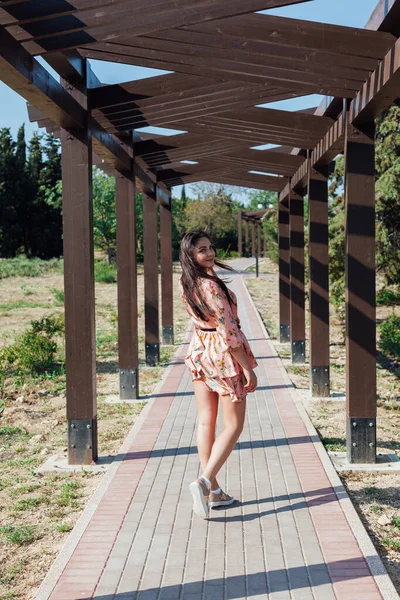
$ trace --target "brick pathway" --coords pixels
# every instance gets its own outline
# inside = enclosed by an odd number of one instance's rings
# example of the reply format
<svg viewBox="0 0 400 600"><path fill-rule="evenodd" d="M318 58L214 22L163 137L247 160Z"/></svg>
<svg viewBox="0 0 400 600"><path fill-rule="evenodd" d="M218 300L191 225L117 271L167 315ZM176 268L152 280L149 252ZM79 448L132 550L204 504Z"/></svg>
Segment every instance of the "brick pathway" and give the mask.
<svg viewBox="0 0 400 600"><path fill-rule="evenodd" d="M93 598L100 600L265 600L377 600L383 598L372 575L296 405L296 398L286 373L271 344L267 339L241 278L237 276L231 285L238 295L242 324L258 360L259 389L249 398L246 425L240 441L219 478L222 485L240 501L226 510L213 510L207 522L192 514L188 484L198 476L198 459L195 438L196 413L191 382L181 359L177 359L132 443L62 572L54 578L54 585L41 587L36 600L77 600ZM188 347L182 346L181 357Z"/></svg>

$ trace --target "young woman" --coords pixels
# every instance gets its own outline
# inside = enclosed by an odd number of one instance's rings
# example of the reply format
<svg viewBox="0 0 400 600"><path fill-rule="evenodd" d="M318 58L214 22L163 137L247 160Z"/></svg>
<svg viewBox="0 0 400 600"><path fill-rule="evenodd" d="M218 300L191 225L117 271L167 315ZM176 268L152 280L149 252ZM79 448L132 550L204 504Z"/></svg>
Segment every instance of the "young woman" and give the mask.
<svg viewBox="0 0 400 600"><path fill-rule="evenodd" d="M235 499L221 490L216 478L219 471L231 453L242 431L245 415L246 395L256 389L257 379L253 369L258 366L246 338L240 327L236 296L216 274L214 266L232 271L230 267L215 259L215 252L207 232L194 230L186 234L181 242L180 259L182 268L181 287L181 296L195 327L193 336L185 362L191 371L198 413L197 442L202 471L201 477L190 484L194 512L205 519L208 515L208 509L233 503ZM223 430L215 440L215 430L219 401L222 408Z"/></svg>

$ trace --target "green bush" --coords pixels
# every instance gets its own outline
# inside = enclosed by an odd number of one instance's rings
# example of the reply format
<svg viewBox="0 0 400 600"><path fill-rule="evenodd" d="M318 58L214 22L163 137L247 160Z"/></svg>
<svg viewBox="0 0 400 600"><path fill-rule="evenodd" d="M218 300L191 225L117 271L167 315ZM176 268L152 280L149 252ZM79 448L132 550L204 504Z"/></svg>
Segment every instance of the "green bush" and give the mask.
<svg viewBox="0 0 400 600"><path fill-rule="evenodd" d="M117 275L116 268L113 266L108 264L104 261L99 261L95 263L95 282L111 283L115 283L117 280Z"/></svg>
<svg viewBox="0 0 400 600"><path fill-rule="evenodd" d="M379 345L382 352L391 356L397 359L400 358L400 316L392 315L380 325L380 340Z"/></svg>
<svg viewBox="0 0 400 600"><path fill-rule="evenodd" d="M338 280L331 284L330 293L331 303L337 308L341 306L345 302L345 298L344 291L345 293L344 284L344 280Z"/></svg>
<svg viewBox="0 0 400 600"><path fill-rule="evenodd" d="M0 260L0 279L16 276L36 277L51 272L63 272L63 260L61 259L42 260L37 258L30 259L24 255L21 255L14 258Z"/></svg>
<svg viewBox="0 0 400 600"><path fill-rule="evenodd" d="M388 289L383 289L378 292L377 297L377 305L393 306L394 305L400 304L400 292Z"/></svg>
<svg viewBox="0 0 400 600"><path fill-rule="evenodd" d="M0 353L0 364L4 373L10 366L16 373L28 373L26 372L40 373L48 369L54 364L55 356L57 349L57 343L54 337L63 334L64 330L63 315L56 317L48 317L44 318L39 321L32 321L30 327L17 339L15 343L4 347Z"/></svg>

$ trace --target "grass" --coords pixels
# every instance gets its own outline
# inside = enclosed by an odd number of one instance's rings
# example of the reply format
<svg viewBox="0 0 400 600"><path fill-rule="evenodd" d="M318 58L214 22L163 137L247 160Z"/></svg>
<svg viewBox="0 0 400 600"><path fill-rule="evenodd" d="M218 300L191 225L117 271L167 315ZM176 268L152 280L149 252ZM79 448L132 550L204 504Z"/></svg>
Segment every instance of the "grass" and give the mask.
<svg viewBox="0 0 400 600"><path fill-rule="evenodd" d="M400 541L396 540L393 540L389 538L386 538L382 540L382 542L383 544L393 550L400 552Z"/></svg>
<svg viewBox="0 0 400 600"><path fill-rule="evenodd" d="M71 531L72 527L70 525L63 523L61 524L57 524L56 526L56 530L61 533L65 533Z"/></svg>
<svg viewBox="0 0 400 600"><path fill-rule="evenodd" d="M97 261L95 264L95 281L105 283L111 284L117 282L117 272L115 266L107 264L105 261Z"/></svg>
<svg viewBox="0 0 400 600"><path fill-rule="evenodd" d="M36 538L35 534L34 527L26 525L6 525L1 527L0 528L0 535L5 537L7 541L13 544L20 545L18 546L32 543Z"/></svg>
<svg viewBox="0 0 400 600"><path fill-rule="evenodd" d="M346 446L343 440L339 438L321 437L321 440L327 451L332 452L345 452L346 450Z"/></svg>
<svg viewBox="0 0 400 600"><path fill-rule="evenodd" d="M19 300L11 301L6 303L0 304L0 310L4 312L9 312L13 310L20 309L31 308L29 309L36 308L50 308L51 306L50 304L46 304L41 302L33 301Z"/></svg>
<svg viewBox="0 0 400 600"><path fill-rule="evenodd" d="M58 306L64 306L65 300L65 294L63 289L50 288L52 289L50 290L54 296L55 300L55 305Z"/></svg>
<svg viewBox="0 0 400 600"><path fill-rule="evenodd" d="M78 505L75 500L79 498L81 494L76 491L83 485L77 481L70 481L68 482L64 482L61 486L60 494L57 500L57 506L67 506L74 507Z"/></svg>

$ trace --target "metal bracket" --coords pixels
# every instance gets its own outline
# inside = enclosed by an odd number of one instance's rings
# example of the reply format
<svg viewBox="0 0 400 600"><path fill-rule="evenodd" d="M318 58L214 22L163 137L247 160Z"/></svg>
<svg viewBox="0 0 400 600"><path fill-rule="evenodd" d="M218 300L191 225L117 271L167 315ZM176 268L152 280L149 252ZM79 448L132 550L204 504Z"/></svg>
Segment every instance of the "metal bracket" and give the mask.
<svg viewBox="0 0 400 600"><path fill-rule="evenodd" d="M290 341L290 324L284 325L285 324L281 324L280 327L280 343L289 343Z"/></svg>
<svg viewBox="0 0 400 600"><path fill-rule="evenodd" d="M325 367L319 366L317 367L311 367L310 372L310 379L312 396L317 397L330 397L330 371L329 366Z"/></svg>
<svg viewBox="0 0 400 600"><path fill-rule="evenodd" d="M92 419L74 419L68 420L68 464L73 465L89 465L93 462L96 462L98 458L97 439L97 418Z"/></svg>
<svg viewBox="0 0 400 600"><path fill-rule="evenodd" d="M159 345L158 343L156 344L146 344L145 348L146 350L146 364L149 366L156 366L160 361L160 356Z"/></svg>
<svg viewBox="0 0 400 600"><path fill-rule="evenodd" d="M366 463L372 464L376 463L376 418L354 418L348 417L347 422L347 459L349 463L363 464Z"/></svg>
<svg viewBox="0 0 400 600"><path fill-rule="evenodd" d="M163 344L166 345L174 345L174 330L172 326L163 326L162 329L162 336Z"/></svg>
<svg viewBox="0 0 400 600"><path fill-rule="evenodd" d="M119 369L120 393L120 400L133 400L138 399L139 392L138 379L139 378L138 369Z"/></svg>
<svg viewBox="0 0 400 600"><path fill-rule="evenodd" d="M291 346L291 352L292 364L304 364L305 362L305 341L292 341Z"/></svg>

